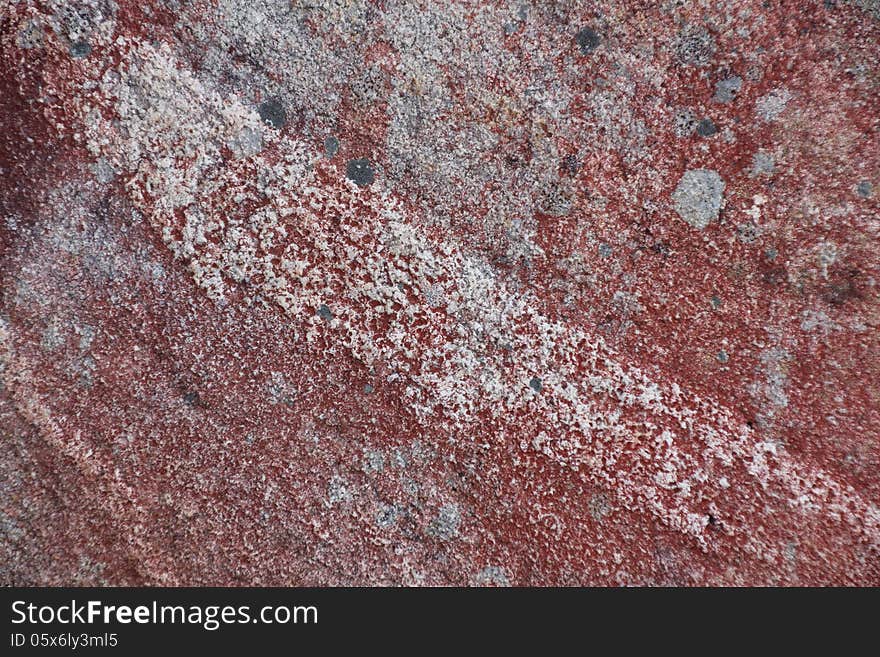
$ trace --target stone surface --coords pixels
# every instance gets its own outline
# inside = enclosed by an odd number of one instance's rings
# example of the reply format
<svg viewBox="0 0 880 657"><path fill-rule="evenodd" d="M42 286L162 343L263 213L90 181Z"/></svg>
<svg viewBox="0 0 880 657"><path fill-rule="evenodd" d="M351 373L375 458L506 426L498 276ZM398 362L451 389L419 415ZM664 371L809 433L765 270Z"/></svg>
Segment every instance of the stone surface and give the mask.
<svg viewBox="0 0 880 657"><path fill-rule="evenodd" d="M870 2L751 2L660 3L510 2L323 1L0 0L0 501L0 581L5 584L556 585L880 584L880 324L878 224L880 24Z"/></svg>
<svg viewBox="0 0 880 657"><path fill-rule="evenodd" d="M672 195L675 209L680 217L695 228L704 229L712 220L717 220L722 206L725 183L716 170L696 169L685 172ZM702 121L698 130L703 137L714 133L703 129Z"/></svg>

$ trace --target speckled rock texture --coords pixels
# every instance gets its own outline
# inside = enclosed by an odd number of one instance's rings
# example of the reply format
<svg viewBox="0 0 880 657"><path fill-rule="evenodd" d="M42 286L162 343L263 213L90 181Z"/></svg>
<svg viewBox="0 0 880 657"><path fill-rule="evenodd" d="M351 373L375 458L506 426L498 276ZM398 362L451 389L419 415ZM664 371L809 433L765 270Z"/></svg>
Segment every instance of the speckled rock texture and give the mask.
<svg viewBox="0 0 880 657"><path fill-rule="evenodd" d="M880 11L876 2L710 0L647 2L316 0L0 0L0 578L3 584L260 585L880 585Z"/></svg>

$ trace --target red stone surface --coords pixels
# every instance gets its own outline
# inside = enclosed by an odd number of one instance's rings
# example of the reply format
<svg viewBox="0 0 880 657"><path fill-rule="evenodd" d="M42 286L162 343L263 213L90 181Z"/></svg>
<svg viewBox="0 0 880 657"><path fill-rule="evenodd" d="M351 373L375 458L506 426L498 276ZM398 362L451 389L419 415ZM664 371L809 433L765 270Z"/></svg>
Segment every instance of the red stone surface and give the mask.
<svg viewBox="0 0 880 657"><path fill-rule="evenodd" d="M878 211L880 194L880 11L873 2L445 2L0 0L0 487L0 573L3 584L334 585L771 585L880 585L880 396Z"/></svg>

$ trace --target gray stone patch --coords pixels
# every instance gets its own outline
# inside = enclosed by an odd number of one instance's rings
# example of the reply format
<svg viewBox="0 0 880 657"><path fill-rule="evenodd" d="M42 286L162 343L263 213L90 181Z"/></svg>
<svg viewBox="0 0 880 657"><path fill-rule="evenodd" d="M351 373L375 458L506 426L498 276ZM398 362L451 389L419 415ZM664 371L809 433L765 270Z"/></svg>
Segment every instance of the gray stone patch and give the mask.
<svg viewBox="0 0 880 657"><path fill-rule="evenodd" d="M269 380L266 385L266 389L269 399L272 404L284 404L289 406L293 404L297 395L297 389L281 372L273 371L270 374Z"/></svg>
<svg viewBox="0 0 880 657"><path fill-rule="evenodd" d="M697 128L699 121L693 111L688 108L681 108L675 112L674 121L674 131L677 137L689 137Z"/></svg>
<svg viewBox="0 0 880 657"><path fill-rule="evenodd" d="M763 367L759 370L765 381L756 383L751 386L751 395L762 404L756 420L761 427L771 426L779 409L787 407L789 402L787 394L789 363L792 359L791 355L783 349L778 347L771 347L763 352L760 356Z"/></svg>
<svg viewBox="0 0 880 657"><path fill-rule="evenodd" d="M741 90L743 82L742 78L738 76L731 76L731 77L718 81L715 86L715 93L712 99L716 102L725 104L732 102Z"/></svg>
<svg viewBox="0 0 880 657"><path fill-rule="evenodd" d="M41 47L43 45L44 35L41 27L34 21L28 21L22 29L17 33L17 45L23 49L32 49Z"/></svg>
<svg viewBox="0 0 880 657"><path fill-rule="evenodd" d="M8 540L14 543L19 541L26 536L26 532L22 527L15 519L4 512L0 511L0 533Z"/></svg>
<svg viewBox="0 0 880 657"><path fill-rule="evenodd" d="M576 155L568 154L562 160L562 167L565 172L569 175L574 176L579 170L581 165Z"/></svg>
<svg viewBox="0 0 880 657"><path fill-rule="evenodd" d="M91 355L86 355L80 359L75 365L74 370L79 376L79 384L86 387L91 387L93 384L94 376L97 366L95 359Z"/></svg>
<svg viewBox="0 0 880 657"><path fill-rule="evenodd" d="M600 257L606 258L611 256L613 252L613 248L609 245L605 243L601 243L598 248L598 250Z"/></svg>
<svg viewBox="0 0 880 657"><path fill-rule="evenodd" d="M116 175L116 172L114 168L106 158L100 157L94 165L92 165L92 169L99 183L103 184L107 184L113 181Z"/></svg>
<svg viewBox="0 0 880 657"><path fill-rule="evenodd" d="M486 586L509 587L510 583L508 578L503 569L497 566L487 566L478 573L475 578L475 584L478 586Z"/></svg>
<svg viewBox="0 0 880 657"><path fill-rule="evenodd" d="M772 91L758 99L755 106L759 118L766 122L772 122L777 120L791 98L791 94L787 89L781 88Z"/></svg>
<svg viewBox="0 0 880 657"><path fill-rule="evenodd" d="M716 170L696 169L685 172L672 195L672 199L677 213L685 221L695 228L702 230L711 222L718 219L722 203L725 184Z"/></svg>
<svg viewBox="0 0 880 657"><path fill-rule="evenodd" d="M409 464L409 457L401 448L395 448L391 454L390 460L393 467L401 469L405 469Z"/></svg>
<svg viewBox="0 0 880 657"><path fill-rule="evenodd" d="M569 214L573 205L573 191L569 182L556 181L548 185L544 193L541 205L542 211L554 216L565 216Z"/></svg>
<svg viewBox="0 0 880 657"><path fill-rule="evenodd" d="M594 52L601 43L601 38L595 30L589 27L585 27L578 32L576 36L576 41L582 55L588 55Z"/></svg>
<svg viewBox="0 0 880 657"><path fill-rule="evenodd" d="M347 164L346 169L346 177L359 186L369 186L374 180L375 176L374 171L369 161L364 158L350 160Z"/></svg>
<svg viewBox="0 0 880 657"><path fill-rule="evenodd" d="M450 540L458 536L461 519L460 510L456 504L449 504L443 506L440 510L437 517L431 521L427 531L429 535L442 541Z"/></svg>
<svg viewBox="0 0 880 657"><path fill-rule="evenodd" d="M338 504L343 504L351 501L353 496L345 480L337 475L332 478L328 488L328 500L330 505L334 506Z"/></svg>
<svg viewBox="0 0 880 657"><path fill-rule="evenodd" d="M838 260L838 246L833 242L823 240L818 246L818 260L823 276L827 278L829 266L833 265Z"/></svg>
<svg viewBox="0 0 880 657"><path fill-rule="evenodd" d="M849 1L870 15L875 19L880 20L880 0L851 0Z"/></svg>
<svg viewBox="0 0 880 657"><path fill-rule="evenodd" d="M350 88L353 100L360 105L365 106L370 106L376 103L387 94L388 81L388 77L384 70L379 66L373 65L364 70L362 74L350 82Z"/></svg>
<svg viewBox="0 0 880 657"><path fill-rule="evenodd" d="M85 41L78 41L71 44L69 48L69 53L72 58L77 59L82 59L88 57L92 50L91 45Z"/></svg>
<svg viewBox="0 0 880 657"><path fill-rule="evenodd" d="M760 230L758 226L751 222L747 222L738 225L736 228L737 235L737 239L744 244L750 244L755 242L760 235Z"/></svg>
<svg viewBox="0 0 880 657"><path fill-rule="evenodd" d="M334 317L334 316L330 308L325 304L321 304L319 307L317 312L320 317L326 321L331 321Z"/></svg>
<svg viewBox="0 0 880 657"><path fill-rule="evenodd" d="M424 465L435 457L435 453L424 445L420 440L414 440L410 447L410 452L413 462Z"/></svg>
<svg viewBox="0 0 880 657"><path fill-rule="evenodd" d="M379 473L383 471L385 467L385 457L382 452L375 450L368 449L364 451L363 469L365 473L372 474Z"/></svg>
<svg viewBox="0 0 880 657"><path fill-rule="evenodd" d="M325 158L331 159L338 153L340 145L339 141L336 137L331 135L325 138L324 143Z"/></svg>
<svg viewBox="0 0 880 657"><path fill-rule="evenodd" d="M443 288L438 284L432 284L422 289L425 301L427 305L433 308L442 307L447 303L446 294Z"/></svg>
<svg viewBox="0 0 880 657"><path fill-rule="evenodd" d="M276 99L270 99L260 104L258 111L261 120L268 125L277 129L281 129L285 124L287 120L287 114L282 104Z"/></svg>
<svg viewBox="0 0 880 657"><path fill-rule="evenodd" d="M818 328L822 333L826 334L838 328L837 324L830 319L827 314L822 311L808 310L802 312L802 321L800 325L801 330L808 332L814 331Z"/></svg>
<svg viewBox="0 0 880 657"><path fill-rule="evenodd" d="M543 387L541 379L537 377L533 377L529 383L530 388L537 392L541 392Z"/></svg>
<svg viewBox="0 0 880 657"><path fill-rule="evenodd" d="M44 350L49 351L53 351L65 344L66 338L63 324L59 318L53 316L48 323L41 336L41 345Z"/></svg>
<svg viewBox="0 0 880 657"><path fill-rule="evenodd" d="M54 13L50 21L53 30L57 34L65 36L69 41L74 42L82 40L89 35L101 31L115 22L115 17L118 10L118 4L113 0L79 0L75 2L69 0L61 1L57 0L49 4L54 5Z"/></svg>
<svg viewBox="0 0 880 657"><path fill-rule="evenodd" d="M611 512L611 505L607 495L602 492L592 495L588 503L588 510L591 516L595 521L600 522Z"/></svg>
<svg viewBox="0 0 880 657"><path fill-rule="evenodd" d="M702 67L709 65L716 48L715 39L706 28L699 26L687 26L681 30L676 41L675 48L676 57L680 63L691 66Z"/></svg>
<svg viewBox="0 0 880 657"><path fill-rule="evenodd" d="M262 136L260 132L250 127L244 127L239 134L229 141L228 145L236 158L252 157L261 151L262 147Z"/></svg>
<svg viewBox="0 0 880 657"><path fill-rule="evenodd" d="M723 364L729 362L729 356L726 351L722 349L716 355L718 362Z"/></svg>
<svg viewBox="0 0 880 657"><path fill-rule="evenodd" d="M389 528L396 524L397 521L402 514L401 509L396 505L387 504L382 506L376 515L375 521L377 526L383 529Z"/></svg>
<svg viewBox="0 0 880 657"><path fill-rule="evenodd" d="M703 118L697 126L697 132L700 136L704 137L708 137L713 135L717 133L717 129L715 125L710 118Z"/></svg>
<svg viewBox="0 0 880 657"><path fill-rule="evenodd" d="M83 324L81 325L76 325L74 328L75 333L80 337L79 344L79 348L81 352L85 352L90 349L95 337L95 328L89 325Z"/></svg>
<svg viewBox="0 0 880 657"><path fill-rule="evenodd" d="M859 183L857 187L857 192L860 197L864 198L868 198L872 195L873 191L873 186L871 182L866 180Z"/></svg>
<svg viewBox="0 0 880 657"><path fill-rule="evenodd" d="M751 169L749 175L750 177L754 177L762 175L772 176L775 172L775 158L770 154L764 151L758 151L753 156Z"/></svg>

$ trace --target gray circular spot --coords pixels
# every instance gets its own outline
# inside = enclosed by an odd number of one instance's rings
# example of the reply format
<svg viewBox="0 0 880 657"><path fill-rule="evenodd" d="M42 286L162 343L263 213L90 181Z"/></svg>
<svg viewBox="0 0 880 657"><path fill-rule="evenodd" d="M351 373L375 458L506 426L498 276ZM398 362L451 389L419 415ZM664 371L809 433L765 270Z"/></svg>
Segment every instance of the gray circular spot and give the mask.
<svg viewBox="0 0 880 657"><path fill-rule="evenodd" d="M699 123L697 127L697 131L700 136L707 137L711 136L717 133L717 129L715 125L710 118L703 118Z"/></svg>
<svg viewBox="0 0 880 657"><path fill-rule="evenodd" d="M729 103L735 99L742 87L743 81L741 77L737 76L733 76L717 82L715 86L715 94L713 98L717 103Z"/></svg>
<svg viewBox="0 0 880 657"><path fill-rule="evenodd" d="M585 27L578 32L576 36L576 40L582 55L588 55L595 51L601 43L601 39L596 31L589 27Z"/></svg>
<svg viewBox="0 0 880 657"><path fill-rule="evenodd" d="M702 230L712 221L717 219L721 209L725 184L717 172L713 170L696 169L685 172L673 194L672 198L676 211L682 219L695 228Z"/></svg>
<svg viewBox="0 0 880 657"><path fill-rule="evenodd" d="M264 102L259 106L258 111L260 117L263 122L277 129L281 129L285 125L287 118L286 111L280 102L275 99L271 99Z"/></svg>
<svg viewBox="0 0 880 657"><path fill-rule="evenodd" d="M70 56L76 59L81 59L86 57L91 53L92 49L91 45L85 41L78 41L71 44L69 50Z"/></svg>
<svg viewBox="0 0 880 657"><path fill-rule="evenodd" d="M346 177L351 180L359 186L366 186L372 184L375 177L373 169L368 159L362 158L350 160L347 164L346 169Z"/></svg>

